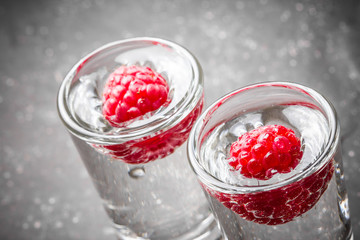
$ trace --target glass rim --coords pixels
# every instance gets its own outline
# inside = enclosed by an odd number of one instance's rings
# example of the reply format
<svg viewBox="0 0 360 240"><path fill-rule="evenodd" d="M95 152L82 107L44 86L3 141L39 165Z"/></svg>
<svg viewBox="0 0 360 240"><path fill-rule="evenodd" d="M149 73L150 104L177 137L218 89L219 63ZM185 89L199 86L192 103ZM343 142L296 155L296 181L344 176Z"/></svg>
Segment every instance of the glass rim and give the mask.
<svg viewBox="0 0 360 240"><path fill-rule="evenodd" d="M264 83L251 84L233 91L221 97L206 109L202 113L195 123L190 133L188 141L188 160L193 170L201 182L212 189L231 194L252 193L263 191L267 191L285 186L298 181L310 175L318 170L329 160L335 155L340 137L340 128L339 123L334 106L320 93L310 88L297 83L287 82L262 82ZM202 128L206 125L206 118L210 117L220 105L228 100L233 96L240 93L258 87L279 87L288 88L299 91L309 96L322 107L328 118L329 127L330 133L325 145L325 147L321 154L316 158L314 162L310 164L302 171L288 178L272 183L253 186L242 186L224 182L207 172L201 164L199 163L200 155L198 150L199 140Z"/></svg>
<svg viewBox="0 0 360 240"><path fill-rule="evenodd" d="M203 96L202 90L203 80L203 74L201 65L194 55L184 47L171 41L159 38L151 37L136 37L115 41L105 44L89 53L79 60L71 69L67 74L62 82L58 91L57 100L57 108L60 118L68 131L74 135L89 142L96 143L102 143L115 144L120 142L124 142L138 138L144 137L162 130L170 129L186 117L187 113L193 109ZM173 49L178 53L188 60L192 73L191 83L189 87L180 102L170 109L172 113L165 118L151 120L142 125L131 127L127 127L118 131L114 135L93 131L83 128L73 117L69 106L67 100L70 90L70 86L76 75L86 64L90 59L95 59L98 54L129 43L140 43L142 42L167 47ZM198 92L201 87L201 94Z"/></svg>

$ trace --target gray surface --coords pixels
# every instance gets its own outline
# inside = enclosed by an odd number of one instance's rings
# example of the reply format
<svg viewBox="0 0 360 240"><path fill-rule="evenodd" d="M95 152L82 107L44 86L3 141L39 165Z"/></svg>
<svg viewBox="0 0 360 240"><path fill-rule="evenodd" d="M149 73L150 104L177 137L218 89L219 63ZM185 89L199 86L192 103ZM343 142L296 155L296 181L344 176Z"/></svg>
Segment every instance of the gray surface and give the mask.
<svg viewBox="0 0 360 240"><path fill-rule="evenodd" d="M197 56L204 69L206 85L206 100L208 104L231 90L251 83L273 80L298 82L318 90L333 102L340 116L343 136L343 153L353 226L355 236L360 236L360 183L360 164L358 160L360 153L359 103L360 81L360 8L356 1L272 1L264 0L244 1L108 1L104 0L74 1L0 1L0 10L0 239L114 239L107 217L100 205L100 201L72 143L57 115L56 108L56 96L59 85L65 75L75 62L90 51L108 42L129 37L144 36L160 37L177 42L185 46Z"/></svg>

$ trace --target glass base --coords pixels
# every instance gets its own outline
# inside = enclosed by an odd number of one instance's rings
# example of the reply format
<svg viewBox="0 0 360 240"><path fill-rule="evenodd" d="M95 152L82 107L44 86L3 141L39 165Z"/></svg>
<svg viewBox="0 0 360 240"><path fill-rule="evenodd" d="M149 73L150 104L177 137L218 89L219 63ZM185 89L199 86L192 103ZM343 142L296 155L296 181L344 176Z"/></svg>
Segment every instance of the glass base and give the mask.
<svg viewBox="0 0 360 240"><path fill-rule="evenodd" d="M170 239L177 240L223 240L221 233L213 216L211 214L209 217L189 231L190 232L185 233L180 236L171 236L171 232L167 233L164 233L163 237L160 238L156 237L157 240L166 240ZM153 238L146 236L139 236L133 231L127 227L122 225L114 224L115 233L118 240L150 240Z"/></svg>

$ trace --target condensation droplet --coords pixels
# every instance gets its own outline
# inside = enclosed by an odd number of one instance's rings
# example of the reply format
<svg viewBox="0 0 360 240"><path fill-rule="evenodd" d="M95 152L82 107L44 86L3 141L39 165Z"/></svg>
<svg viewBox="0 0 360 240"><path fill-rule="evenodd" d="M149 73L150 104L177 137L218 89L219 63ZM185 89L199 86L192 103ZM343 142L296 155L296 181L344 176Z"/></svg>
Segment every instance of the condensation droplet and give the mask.
<svg viewBox="0 0 360 240"><path fill-rule="evenodd" d="M259 73L265 73L266 71L266 67L264 66L260 66L259 69Z"/></svg>
<svg viewBox="0 0 360 240"><path fill-rule="evenodd" d="M60 221L58 221L55 223L55 227L58 228L62 228L63 227L63 223Z"/></svg>
<svg viewBox="0 0 360 240"><path fill-rule="evenodd" d="M34 224L34 228L37 229L41 228L41 224L42 225L40 221L35 221Z"/></svg>
<svg viewBox="0 0 360 240"><path fill-rule="evenodd" d="M5 82L7 86L12 87L15 85L15 80L11 78L8 78L8 80L7 78Z"/></svg>
<svg viewBox="0 0 360 240"><path fill-rule="evenodd" d="M129 176L136 179L145 176L145 171L144 167L133 167L135 168L131 168L128 172Z"/></svg>
<svg viewBox="0 0 360 240"><path fill-rule="evenodd" d="M295 59L291 59L289 63L291 67L295 67L297 65L297 61Z"/></svg>
<svg viewBox="0 0 360 240"><path fill-rule="evenodd" d="M296 6L296 10L300 12L304 10L304 5L300 3L297 3Z"/></svg>
<svg viewBox="0 0 360 240"><path fill-rule="evenodd" d="M25 222L25 223L22 224L22 228L25 229L29 229L29 224Z"/></svg>
<svg viewBox="0 0 360 240"><path fill-rule="evenodd" d="M282 22L287 22L291 16L291 12L289 11L285 11L281 14L280 19Z"/></svg>
<svg viewBox="0 0 360 240"><path fill-rule="evenodd" d="M46 48L45 51L45 55L48 57L53 57L54 55L54 50L51 48Z"/></svg>
<svg viewBox="0 0 360 240"><path fill-rule="evenodd" d="M5 179L9 179L11 176L12 175L8 172L5 172L3 175L3 176Z"/></svg>
<svg viewBox="0 0 360 240"><path fill-rule="evenodd" d="M350 157L354 157L355 156L355 152L351 150L351 151L348 152L348 154Z"/></svg>
<svg viewBox="0 0 360 240"><path fill-rule="evenodd" d="M49 33L49 28L45 26L41 26L39 29L39 33L42 35L48 35Z"/></svg>
<svg viewBox="0 0 360 240"><path fill-rule="evenodd" d="M236 7L239 11L240 10L244 9L245 5L243 2L238 2L236 3Z"/></svg>
<svg viewBox="0 0 360 240"><path fill-rule="evenodd" d="M56 200L54 197L52 197L48 199L48 202L51 204L55 204Z"/></svg>
<svg viewBox="0 0 360 240"><path fill-rule="evenodd" d="M72 222L75 224L79 223L79 217L75 216L72 218Z"/></svg>

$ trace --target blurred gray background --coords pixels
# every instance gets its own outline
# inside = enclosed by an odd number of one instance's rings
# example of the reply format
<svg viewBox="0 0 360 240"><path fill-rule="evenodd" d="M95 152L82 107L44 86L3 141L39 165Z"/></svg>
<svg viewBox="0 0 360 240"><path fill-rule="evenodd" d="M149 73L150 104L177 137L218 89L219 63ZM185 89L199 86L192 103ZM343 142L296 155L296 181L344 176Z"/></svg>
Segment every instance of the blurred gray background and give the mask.
<svg viewBox="0 0 360 240"><path fill-rule="evenodd" d="M67 71L84 55L108 42L131 37L148 36L164 38L178 43L189 49L199 59L205 74L205 98L208 105L227 92L251 83L267 81L289 81L304 84L321 92L334 104L341 121L343 156L355 238L360 236L360 161L360 130L359 126L360 108L360 3L355 0L309 0L305 1L281 0L192 0L121 1L109 0L8 1L0 0L0 239L102 239L106 240L115 239L108 219L87 173L65 129L58 118L56 107L56 97L59 86Z"/></svg>

